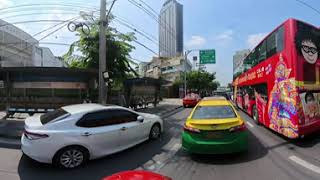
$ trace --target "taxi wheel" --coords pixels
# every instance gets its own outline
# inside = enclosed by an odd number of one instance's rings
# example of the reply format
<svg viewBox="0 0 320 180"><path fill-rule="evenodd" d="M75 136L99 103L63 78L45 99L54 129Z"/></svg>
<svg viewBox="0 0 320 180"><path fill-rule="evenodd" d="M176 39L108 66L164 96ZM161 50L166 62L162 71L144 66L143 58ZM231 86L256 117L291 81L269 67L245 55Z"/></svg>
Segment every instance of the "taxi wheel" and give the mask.
<svg viewBox="0 0 320 180"><path fill-rule="evenodd" d="M254 120L256 124L260 125L258 113L256 106L255 104L252 109L252 115Z"/></svg>

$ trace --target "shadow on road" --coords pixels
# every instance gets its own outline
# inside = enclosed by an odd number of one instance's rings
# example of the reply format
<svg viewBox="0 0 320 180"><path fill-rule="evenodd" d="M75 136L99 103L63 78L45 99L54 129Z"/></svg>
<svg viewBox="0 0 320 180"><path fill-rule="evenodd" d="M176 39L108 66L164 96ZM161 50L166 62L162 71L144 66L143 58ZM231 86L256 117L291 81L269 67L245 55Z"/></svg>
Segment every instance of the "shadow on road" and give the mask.
<svg viewBox="0 0 320 180"><path fill-rule="evenodd" d="M264 147L258 139L250 132L249 133L249 139L248 137L249 142L248 146L248 150L247 152L231 154L215 155L206 155L190 154L192 160L193 160L199 163L210 164L237 164L256 160L261 158L267 155L268 151L268 148Z"/></svg>
<svg viewBox="0 0 320 180"><path fill-rule="evenodd" d="M271 135L275 136L280 142L281 140L281 145L289 145L291 144L297 146L301 148L311 148L315 146L320 143L320 131L309 135L303 138L293 139L291 139L267 127L263 126L270 134ZM245 118L252 119L248 114L243 111L240 110L242 116L245 116ZM286 143L283 142L285 141Z"/></svg>
<svg viewBox="0 0 320 180"><path fill-rule="evenodd" d="M316 132L318 133L315 133L311 135L304 137L306 138L300 139L290 140L292 144L293 144L299 147L304 148L309 148L314 146L320 143L320 132Z"/></svg>
<svg viewBox="0 0 320 180"><path fill-rule="evenodd" d="M89 180L99 180L104 177L120 171L129 170L137 168L145 163L150 160L153 156L162 152L162 147L168 142L169 138L167 137L163 137L162 140L150 141L145 142L139 145L129 149L116 154L111 155L101 159L91 161L85 166L77 169L71 170L67 170L55 168L53 166L36 162L32 160L25 156L22 156L19 163L18 170L19 175L21 180L58 180L66 179Z"/></svg>

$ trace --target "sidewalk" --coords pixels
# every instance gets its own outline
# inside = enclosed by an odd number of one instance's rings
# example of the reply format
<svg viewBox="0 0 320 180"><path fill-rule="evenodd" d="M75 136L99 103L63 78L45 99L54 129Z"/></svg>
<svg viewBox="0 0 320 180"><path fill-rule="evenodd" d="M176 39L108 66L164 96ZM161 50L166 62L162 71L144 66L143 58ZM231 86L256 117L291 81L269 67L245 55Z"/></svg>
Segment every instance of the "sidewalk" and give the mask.
<svg viewBox="0 0 320 180"><path fill-rule="evenodd" d="M22 134L24 130L24 120L22 119L12 119L6 120L0 119L0 142L1 144L1 139L12 140L16 140L20 139ZM178 109L182 107L181 104L179 106L178 103L174 103L169 100L165 100L155 107L151 107L144 109L139 109L136 111L140 112L144 112L149 113L156 114L162 117L166 116ZM1 111L0 113L0 118L1 116Z"/></svg>
<svg viewBox="0 0 320 180"><path fill-rule="evenodd" d="M175 105L182 106L182 99L178 98L164 98L159 104L159 105L166 104Z"/></svg>

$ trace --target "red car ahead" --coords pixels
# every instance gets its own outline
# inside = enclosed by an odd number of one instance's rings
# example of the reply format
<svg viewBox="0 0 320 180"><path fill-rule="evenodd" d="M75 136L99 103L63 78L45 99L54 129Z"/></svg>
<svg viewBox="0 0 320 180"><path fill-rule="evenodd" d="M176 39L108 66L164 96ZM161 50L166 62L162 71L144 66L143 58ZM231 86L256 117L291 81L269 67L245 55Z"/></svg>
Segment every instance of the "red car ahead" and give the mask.
<svg viewBox="0 0 320 180"><path fill-rule="evenodd" d="M133 170L131 171L126 171L114 174L110 176L104 178L103 180L172 180L171 178L158 174L149 171L137 170Z"/></svg>
<svg viewBox="0 0 320 180"><path fill-rule="evenodd" d="M198 94L192 93L188 94L183 98L183 106L186 107L194 107L201 99L201 98Z"/></svg>

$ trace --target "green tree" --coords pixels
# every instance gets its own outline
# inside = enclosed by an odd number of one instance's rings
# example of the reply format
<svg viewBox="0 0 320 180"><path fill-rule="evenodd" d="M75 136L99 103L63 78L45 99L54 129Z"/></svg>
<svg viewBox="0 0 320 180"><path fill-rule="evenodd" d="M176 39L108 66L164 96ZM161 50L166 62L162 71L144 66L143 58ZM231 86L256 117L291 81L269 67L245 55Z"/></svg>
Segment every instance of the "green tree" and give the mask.
<svg viewBox="0 0 320 180"><path fill-rule="evenodd" d="M120 82L129 77L135 76L137 75L135 71L131 66L132 62L129 53L135 48L130 43L136 39L133 33L129 33L125 34L119 33L116 29L109 26L106 30L105 34L106 38L106 47L107 51L106 60L107 69L109 73L109 77L113 79L113 83L110 85L119 86L119 82ZM68 51L63 57L65 61L70 67L81 68L90 68L99 69L99 26L97 20L92 19L90 23L89 21L90 34L86 34L79 30L78 30L76 35L80 38L73 43L70 47Z"/></svg>
<svg viewBox="0 0 320 180"><path fill-rule="evenodd" d="M215 82L216 77L216 73L211 73L204 71L192 71L187 73L187 86L188 90L194 91L200 93L209 92L209 93L217 89L220 85L220 83L216 81ZM177 79L174 83L175 86L183 86L183 77L180 78L182 79Z"/></svg>

